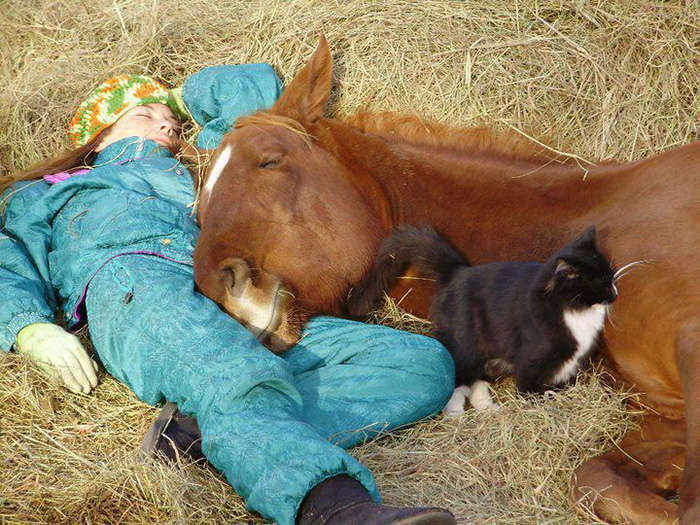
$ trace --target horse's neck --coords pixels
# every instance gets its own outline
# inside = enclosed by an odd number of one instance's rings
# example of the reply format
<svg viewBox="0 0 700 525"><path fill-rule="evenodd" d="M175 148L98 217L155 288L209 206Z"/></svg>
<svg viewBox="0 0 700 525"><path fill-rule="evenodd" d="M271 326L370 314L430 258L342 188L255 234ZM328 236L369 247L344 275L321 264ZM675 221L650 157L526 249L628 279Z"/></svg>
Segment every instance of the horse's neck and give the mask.
<svg viewBox="0 0 700 525"><path fill-rule="evenodd" d="M343 162L353 176L362 179L355 185L361 190L369 186L368 180L376 180L383 190L387 202L382 204L375 188L370 195L381 209L390 210L391 226L401 224L432 225L459 245L474 263L508 259L544 259L567 242L586 225L586 215L610 191L609 176L610 166L585 170L575 164L563 164L533 157L511 158L505 153L485 150L472 152L465 150L409 142L398 138L362 133L351 128L334 130Z"/></svg>

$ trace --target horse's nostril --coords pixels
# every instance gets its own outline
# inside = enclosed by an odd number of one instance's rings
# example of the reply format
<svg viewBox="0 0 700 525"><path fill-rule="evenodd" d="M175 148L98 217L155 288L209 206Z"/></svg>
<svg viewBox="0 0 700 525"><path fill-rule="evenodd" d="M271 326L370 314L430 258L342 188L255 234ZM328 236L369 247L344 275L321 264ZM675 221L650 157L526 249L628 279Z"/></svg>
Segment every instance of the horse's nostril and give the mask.
<svg viewBox="0 0 700 525"><path fill-rule="evenodd" d="M238 295L245 289L247 281L250 279L251 273L249 266L242 258L228 258L220 264L220 268L223 272L224 286L230 290L234 295Z"/></svg>
<svg viewBox="0 0 700 525"><path fill-rule="evenodd" d="M237 283L241 283L241 278L240 271L234 266L229 268L228 283L229 287L231 290L235 289Z"/></svg>
<svg viewBox="0 0 700 525"><path fill-rule="evenodd" d="M256 287L259 287L261 283L261 272L258 268L252 267L254 268L250 268L249 277L248 277L250 280L252 285Z"/></svg>

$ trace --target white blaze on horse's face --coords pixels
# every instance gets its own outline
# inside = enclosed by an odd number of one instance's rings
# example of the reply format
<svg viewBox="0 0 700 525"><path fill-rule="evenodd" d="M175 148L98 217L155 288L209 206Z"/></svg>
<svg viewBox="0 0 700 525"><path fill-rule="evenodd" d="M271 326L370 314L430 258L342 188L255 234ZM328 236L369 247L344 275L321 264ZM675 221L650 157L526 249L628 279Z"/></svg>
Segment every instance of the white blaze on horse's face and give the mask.
<svg viewBox="0 0 700 525"><path fill-rule="evenodd" d="M202 192L202 201L206 202L211 194L216 183L224 169L227 165L230 159L232 151L232 147L228 144L218 156L209 173Z"/></svg>

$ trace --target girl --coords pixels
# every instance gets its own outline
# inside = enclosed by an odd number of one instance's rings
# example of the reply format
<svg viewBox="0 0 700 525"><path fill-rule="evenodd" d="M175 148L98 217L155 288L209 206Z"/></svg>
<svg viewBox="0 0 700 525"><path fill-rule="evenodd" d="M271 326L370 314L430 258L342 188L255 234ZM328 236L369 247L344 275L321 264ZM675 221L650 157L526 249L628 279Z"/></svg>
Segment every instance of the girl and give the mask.
<svg viewBox="0 0 700 525"><path fill-rule="evenodd" d="M71 391L87 393L97 385L96 366L75 337L52 322L58 306L69 329L88 321L95 353L108 372L127 385L146 403L170 402L145 441L157 449L169 431L187 446L199 437L196 425L179 424L188 418L174 413L174 403L201 428L201 448L210 463L223 472L249 508L278 523L456 523L448 510L417 508L398 509L381 505L372 475L343 449L437 412L449 398L454 386L454 367L448 353L434 339L334 318L315 318L302 342L279 358L264 348L252 334L194 289L192 255L198 229L189 209L196 196L192 177L173 155L179 148L180 119L187 111L203 128L198 140L201 147L214 147L238 117L271 106L282 91L280 81L268 65L256 64L207 68L186 80L179 98L151 78L127 74L104 82L83 102L71 122L72 151L15 177L4 193L4 225L0 238L0 286L4 299L0 317L0 349L15 350L54 370Z"/></svg>

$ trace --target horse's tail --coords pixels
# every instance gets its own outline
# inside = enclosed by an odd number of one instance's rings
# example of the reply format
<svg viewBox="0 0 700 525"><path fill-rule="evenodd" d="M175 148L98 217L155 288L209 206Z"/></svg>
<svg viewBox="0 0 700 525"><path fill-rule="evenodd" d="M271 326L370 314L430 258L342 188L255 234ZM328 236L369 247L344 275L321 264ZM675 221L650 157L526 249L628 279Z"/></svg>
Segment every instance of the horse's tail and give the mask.
<svg viewBox="0 0 700 525"><path fill-rule="evenodd" d="M358 317L369 312L382 294L390 289L401 275L411 266L416 266L421 276L437 280L439 285L449 279L456 268L468 264L461 254L433 229L429 227L420 228L404 226L399 228L381 244L374 266L358 286L353 289L347 301L347 311L351 316Z"/></svg>

